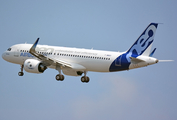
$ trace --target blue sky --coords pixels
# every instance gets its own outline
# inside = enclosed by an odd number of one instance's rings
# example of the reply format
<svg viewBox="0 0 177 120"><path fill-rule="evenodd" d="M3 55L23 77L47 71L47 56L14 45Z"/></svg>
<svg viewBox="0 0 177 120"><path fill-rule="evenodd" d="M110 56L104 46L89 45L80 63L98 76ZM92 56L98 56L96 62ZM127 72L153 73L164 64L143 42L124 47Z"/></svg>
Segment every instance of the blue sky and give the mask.
<svg viewBox="0 0 177 120"><path fill-rule="evenodd" d="M55 77L58 72L52 69L46 70L44 74L33 74L25 72L24 77L19 77L20 66L15 64L9 63L0 58L0 119L5 120L13 119L14 120L40 120L38 119L46 120L50 119L55 120L62 119L83 120L95 120L99 119L106 120L108 119L115 120L119 119L146 120L154 119L159 120L173 120L177 119L177 77L176 73L177 69L176 43L177 13L177 1L173 0L152 0L144 1L138 0L130 1L108 0L77 0L73 1L67 0L63 1L59 0L40 0L36 1L32 0L28 1L24 0L0 0L0 38L1 42L0 47L1 54L12 45L20 43L34 43L38 36L40 39L39 44L45 44L58 46L62 46L115 51L124 51L128 49L140 35L150 22L164 23L158 26L153 47L157 48L154 57L161 59L171 59L175 62L161 63L143 68L120 72L110 73L99 73L89 72L90 81L87 85L80 82L80 77L75 77L65 76L64 82L56 82Z"/></svg>

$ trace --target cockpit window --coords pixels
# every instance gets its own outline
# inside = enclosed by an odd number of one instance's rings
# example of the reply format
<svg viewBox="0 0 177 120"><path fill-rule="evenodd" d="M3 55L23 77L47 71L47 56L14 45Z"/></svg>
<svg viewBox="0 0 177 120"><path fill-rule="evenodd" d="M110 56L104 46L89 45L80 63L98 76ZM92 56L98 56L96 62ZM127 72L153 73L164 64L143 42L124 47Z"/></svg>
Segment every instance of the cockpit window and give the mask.
<svg viewBox="0 0 177 120"><path fill-rule="evenodd" d="M11 48L8 48L7 51L11 51Z"/></svg>

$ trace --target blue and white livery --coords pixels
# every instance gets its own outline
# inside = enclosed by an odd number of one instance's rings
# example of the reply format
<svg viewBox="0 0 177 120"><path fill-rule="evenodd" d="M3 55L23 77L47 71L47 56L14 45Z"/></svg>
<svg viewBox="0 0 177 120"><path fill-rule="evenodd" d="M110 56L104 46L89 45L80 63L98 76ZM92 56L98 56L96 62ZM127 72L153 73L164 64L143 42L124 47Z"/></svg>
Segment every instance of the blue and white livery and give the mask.
<svg viewBox="0 0 177 120"><path fill-rule="evenodd" d="M21 65L21 71L17 74L20 76L24 76L23 69L27 72L34 73L42 73L48 68L56 69L60 73L56 75L56 80L61 81L65 80L63 74L73 76L82 76L81 79L82 82L89 82L90 78L86 75L88 71L101 72L111 72L127 70L138 68L158 63L160 61L157 59L152 57L156 49L156 47L151 53L152 42L153 44L155 34L158 24L156 23L151 23L148 26L140 36L135 42L127 51L123 52L119 52L105 51L89 49L83 49L64 47L53 46L43 45L38 45L39 37L34 44L17 44L12 46L6 51L2 54L2 58L7 61L13 63Z"/></svg>
<svg viewBox="0 0 177 120"><path fill-rule="evenodd" d="M147 57L148 55L148 58L153 59L149 57L151 48L154 38L155 34L158 24L156 23L151 23L144 31L140 36L135 42L130 49L126 52L117 57L117 59L112 63L110 67L110 71L118 71L131 69L135 67L136 65L138 68L140 61L138 64L134 64L136 60L137 61L139 60L135 58L139 58L141 56ZM156 61L158 62L157 59Z"/></svg>

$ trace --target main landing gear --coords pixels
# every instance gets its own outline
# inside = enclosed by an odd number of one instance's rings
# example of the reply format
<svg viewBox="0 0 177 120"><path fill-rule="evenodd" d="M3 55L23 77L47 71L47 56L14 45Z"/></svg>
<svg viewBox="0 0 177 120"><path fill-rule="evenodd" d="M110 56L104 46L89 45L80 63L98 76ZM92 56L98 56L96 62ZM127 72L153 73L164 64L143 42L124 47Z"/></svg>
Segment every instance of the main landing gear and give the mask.
<svg viewBox="0 0 177 120"><path fill-rule="evenodd" d="M21 70L18 74L19 76L23 76L24 75L23 71L24 65L21 65Z"/></svg>
<svg viewBox="0 0 177 120"><path fill-rule="evenodd" d="M56 80L59 81L63 81L64 79L64 75L60 74L56 75Z"/></svg>
<svg viewBox="0 0 177 120"><path fill-rule="evenodd" d="M88 83L90 80L91 79L87 76L82 76L81 78L81 82L86 83ZM60 74L57 74L55 78L56 78L57 81L63 81L64 79L64 75Z"/></svg>
<svg viewBox="0 0 177 120"><path fill-rule="evenodd" d="M81 77L81 82L86 83L87 83L91 80L90 79L87 75L86 77L86 73L88 72L84 71L84 76Z"/></svg>
<svg viewBox="0 0 177 120"><path fill-rule="evenodd" d="M56 78L57 81L63 81L64 79L64 75L62 75L61 70L62 69L58 66L57 65L56 70L58 70L59 74L57 74L55 78ZM86 77L87 72L85 70L84 72L84 76L81 77L81 82L86 83L87 83L91 80L90 79L87 75Z"/></svg>
<svg viewBox="0 0 177 120"><path fill-rule="evenodd" d="M57 81L63 81L64 79L64 75L62 75L61 70L61 68L60 67L56 67L56 71L57 69L59 71L59 75L58 73L55 78L56 78Z"/></svg>
<svg viewBox="0 0 177 120"><path fill-rule="evenodd" d="M90 80L88 76L82 76L81 78L81 82L86 83L88 83Z"/></svg>

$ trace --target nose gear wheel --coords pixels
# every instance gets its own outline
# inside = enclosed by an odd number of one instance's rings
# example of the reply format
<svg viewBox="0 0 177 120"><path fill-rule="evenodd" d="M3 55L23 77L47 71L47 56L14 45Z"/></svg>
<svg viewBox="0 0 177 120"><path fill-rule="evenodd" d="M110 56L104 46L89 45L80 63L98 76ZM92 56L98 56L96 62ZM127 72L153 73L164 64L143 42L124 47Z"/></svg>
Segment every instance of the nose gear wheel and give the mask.
<svg viewBox="0 0 177 120"><path fill-rule="evenodd" d="M24 65L21 65L21 72L18 73L19 76L23 76L24 75L23 71Z"/></svg>

